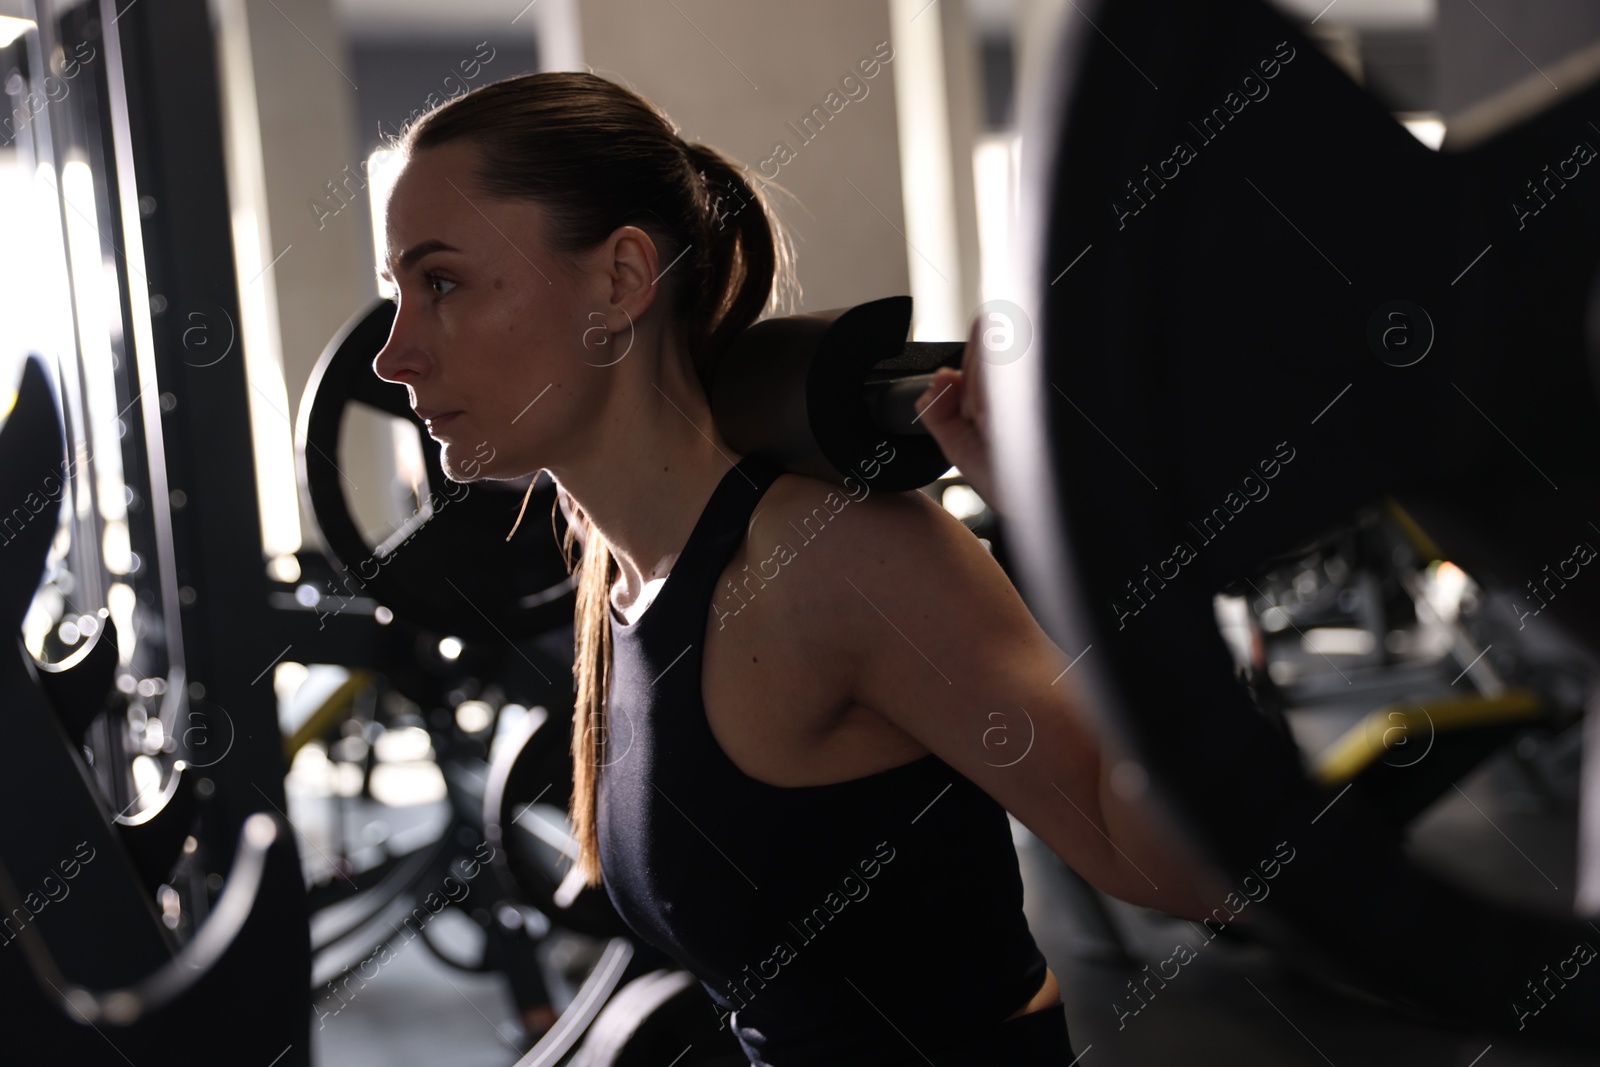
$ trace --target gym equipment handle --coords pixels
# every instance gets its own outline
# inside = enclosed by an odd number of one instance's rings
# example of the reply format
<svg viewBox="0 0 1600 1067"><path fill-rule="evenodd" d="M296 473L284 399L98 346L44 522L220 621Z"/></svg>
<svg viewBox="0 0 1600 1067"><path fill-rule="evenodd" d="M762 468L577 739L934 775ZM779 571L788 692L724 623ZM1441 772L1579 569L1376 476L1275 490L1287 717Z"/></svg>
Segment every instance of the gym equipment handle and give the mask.
<svg viewBox="0 0 1600 1067"><path fill-rule="evenodd" d="M286 827L276 815L257 811L244 821L232 866L220 897L194 937L163 965L135 983L114 990L90 990L64 976L52 952L35 927L28 925L20 929L21 948L42 990L47 989L68 1016L87 1025L106 1024L125 1027L147 1014L172 1004L207 977L235 942L255 909L272 845L287 838ZM5 864L0 861L0 901L9 911L22 908L22 900Z"/></svg>

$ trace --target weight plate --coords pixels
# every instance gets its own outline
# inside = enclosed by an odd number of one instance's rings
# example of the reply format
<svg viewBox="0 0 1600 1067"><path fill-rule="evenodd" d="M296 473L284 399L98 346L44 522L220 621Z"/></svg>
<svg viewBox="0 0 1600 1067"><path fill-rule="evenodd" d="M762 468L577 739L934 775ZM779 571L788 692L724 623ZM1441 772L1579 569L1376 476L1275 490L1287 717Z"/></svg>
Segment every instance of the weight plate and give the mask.
<svg viewBox="0 0 1600 1067"><path fill-rule="evenodd" d="M1600 252L1600 185L1563 191L1566 222L1522 235L1506 202L1546 158L1535 149L1569 145L1600 100L1593 85L1499 139L1457 156L1423 147L1281 15L1257 0L1178 5L1150 0L1105 0L1063 19L1053 74L1025 135L1041 146L1023 180L1039 356L986 370L992 387L997 463L1022 582L1054 640L1077 662L1072 676L1094 712L1132 748L1170 812L1218 862L1234 890L1215 914L1231 917L1268 869L1278 875L1253 909L1286 958L1313 963L1455 1023L1516 1034L1530 986L1596 934L1564 908L1540 912L1496 902L1412 863L1381 816L1360 797L1325 794L1306 781L1297 750L1252 707L1217 628L1212 597L1227 586L1247 596L1264 564L1390 494L1401 501L1464 568L1513 580L1539 574L1540 545L1583 541L1600 465L1592 429L1600 420L1582 342L1583 298ZM1600 1031L1592 997L1555 996L1520 1036L1596 1046ZM1600 586L1575 583L1552 606L1593 644Z"/></svg>
<svg viewBox="0 0 1600 1067"><path fill-rule="evenodd" d="M522 504L523 487L486 480L463 484L446 480L439 461L440 449L410 407L407 387L377 378L371 363L386 343L396 311L394 302L384 299L356 316L332 339L314 368L302 399L296 437L299 482L331 555L341 567L339 597L362 591L413 624L435 631L483 641L518 640L571 623L576 575L569 575L547 521L555 499L555 487L546 474L539 475L523 521L509 542L505 539ZM337 463L345 413L355 403L412 423L419 436L428 479L427 498L407 523L380 546L371 545L355 523L347 491L351 484Z"/></svg>

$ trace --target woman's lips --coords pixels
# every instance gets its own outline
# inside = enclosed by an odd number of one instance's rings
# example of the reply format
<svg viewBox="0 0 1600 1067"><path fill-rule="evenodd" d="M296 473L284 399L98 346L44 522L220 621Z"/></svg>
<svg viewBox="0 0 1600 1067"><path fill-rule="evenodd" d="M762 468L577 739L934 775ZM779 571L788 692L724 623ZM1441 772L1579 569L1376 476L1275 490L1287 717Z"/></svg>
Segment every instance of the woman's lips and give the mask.
<svg viewBox="0 0 1600 1067"><path fill-rule="evenodd" d="M437 436L440 431L452 423L463 412L455 411L423 415L420 411L418 414L422 416L430 436Z"/></svg>

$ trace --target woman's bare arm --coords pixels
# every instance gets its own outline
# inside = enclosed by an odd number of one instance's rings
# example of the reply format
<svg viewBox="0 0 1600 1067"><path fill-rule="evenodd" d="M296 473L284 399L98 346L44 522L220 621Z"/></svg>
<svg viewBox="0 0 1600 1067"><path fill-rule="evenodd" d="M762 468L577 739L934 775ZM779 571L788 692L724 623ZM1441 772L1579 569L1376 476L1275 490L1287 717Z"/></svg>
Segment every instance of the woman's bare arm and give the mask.
<svg viewBox="0 0 1600 1067"><path fill-rule="evenodd" d="M995 798L1089 882L1116 897L1183 916L1202 917L1222 896L1222 885L1145 799L1112 787L1116 758L1108 753L1069 667L1074 662L1040 628L1003 570L967 528L922 493L876 493L843 509L796 565L806 572L787 595L795 598L795 627L807 661L840 677L853 702L875 710Z"/></svg>

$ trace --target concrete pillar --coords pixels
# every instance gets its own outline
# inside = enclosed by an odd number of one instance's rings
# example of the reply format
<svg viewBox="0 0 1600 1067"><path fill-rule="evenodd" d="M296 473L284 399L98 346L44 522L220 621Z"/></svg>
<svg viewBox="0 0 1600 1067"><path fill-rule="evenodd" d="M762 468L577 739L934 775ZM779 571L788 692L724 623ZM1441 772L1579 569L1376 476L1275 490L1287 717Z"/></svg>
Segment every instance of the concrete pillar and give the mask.
<svg viewBox="0 0 1600 1067"><path fill-rule="evenodd" d="M367 202L353 122L355 85L339 23L330 0L277 0L270 4L213 0L221 57L230 188L243 318L239 331L252 383L252 422L268 552L288 551L315 527L299 513L292 468L292 433L302 390L324 345L347 319L375 297ZM359 514L377 516L385 510L392 469L372 427L341 462Z"/></svg>

